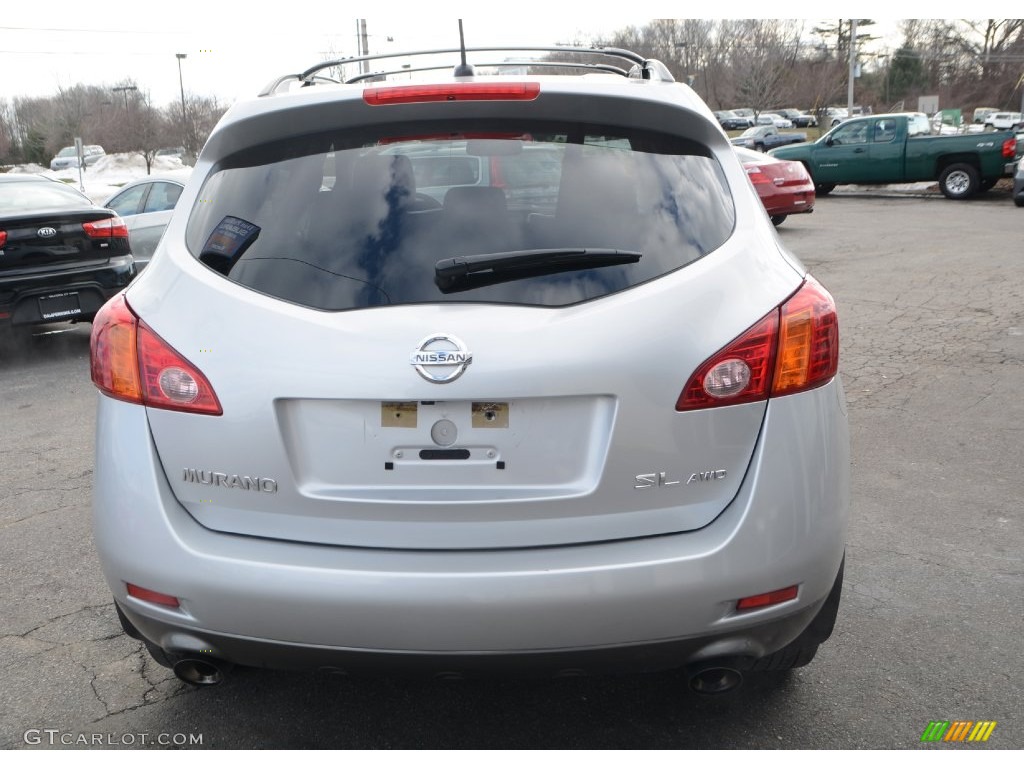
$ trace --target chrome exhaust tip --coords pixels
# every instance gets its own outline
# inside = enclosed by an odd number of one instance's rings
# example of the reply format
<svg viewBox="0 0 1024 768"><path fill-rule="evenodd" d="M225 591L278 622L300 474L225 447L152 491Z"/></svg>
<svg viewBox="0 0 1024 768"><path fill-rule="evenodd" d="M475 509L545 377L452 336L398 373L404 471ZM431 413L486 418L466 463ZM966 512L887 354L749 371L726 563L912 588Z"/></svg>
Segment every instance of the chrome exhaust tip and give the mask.
<svg viewBox="0 0 1024 768"><path fill-rule="evenodd" d="M228 665L217 660L206 658L185 657L177 661L172 668L178 679L197 687L217 685L223 682Z"/></svg>

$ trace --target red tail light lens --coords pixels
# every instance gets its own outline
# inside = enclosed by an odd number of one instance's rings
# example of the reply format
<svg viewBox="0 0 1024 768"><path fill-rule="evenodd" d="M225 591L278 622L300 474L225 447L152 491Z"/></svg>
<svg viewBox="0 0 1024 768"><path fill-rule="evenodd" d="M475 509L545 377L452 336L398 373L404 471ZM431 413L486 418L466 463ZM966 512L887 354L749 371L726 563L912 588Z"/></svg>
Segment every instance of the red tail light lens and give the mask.
<svg viewBox="0 0 1024 768"><path fill-rule="evenodd" d="M474 82L437 85L421 85L369 88L363 91L363 99L368 105L377 106L396 104L454 101L495 101L508 100L523 101L536 99L540 91L540 85L536 82L515 82L507 83Z"/></svg>
<svg viewBox="0 0 1024 768"><path fill-rule="evenodd" d="M94 319L91 340L91 364L92 380L99 390L114 398L157 408L220 416L223 412L212 386L204 375L154 332L132 312L123 295L118 295L103 307Z"/></svg>
<svg viewBox="0 0 1024 768"><path fill-rule="evenodd" d="M758 166L750 165L752 166L744 166L749 179L755 186L760 185L773 185L772 179Z"/></svg>
<svg viewBox="0 0 1024 768"><path fill-rule="evenodd" d="M83 223L83 229L88 237L96 239L101 239L117 237L126 238L129 236L127 225L118 215L113 217L101 220Z"/></svg>
<svg viewBox="0 0 1024 768"><path fill-rule="evenodd" d="M7 239L7 232L0 229L0 248L3 248L5 246Z"/></svg>
<svg viewBox="0 0 1024 768"><path fill-rule="evenodd" d="M702 364L692 376L677 401L676 410L683 411L751 402L808 390L827 383L836 375L838 368L839 340L836 309L831 295L813 278L808 276L801 288L777 309L773 310L754 326Z"/></svg>
<svg viewBox="0 0 1024 768"><path fill-rule="evenodd" d="M1016 154L1016 149L1017 141L1015 137L1011 137L1002 143L1002 156L1006 159L1013 159Z"/></svg>
<svg viewBox="0 0 1024 768"><path fill-rule="evenodd" d="M722 405L731 405L765 399L768 395L778 327L778 310L776 309L698 368L681 394L676 405L676 411L694 410Z"/></svg>

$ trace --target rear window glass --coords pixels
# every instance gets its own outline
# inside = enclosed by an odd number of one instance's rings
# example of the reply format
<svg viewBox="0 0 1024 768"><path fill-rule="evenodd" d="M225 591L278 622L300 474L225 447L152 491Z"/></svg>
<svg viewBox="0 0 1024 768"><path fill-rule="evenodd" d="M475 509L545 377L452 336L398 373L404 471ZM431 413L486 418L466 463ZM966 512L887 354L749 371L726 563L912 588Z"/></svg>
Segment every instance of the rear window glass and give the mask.
<svg viewBox="0 0 1024 768"><path fill-rule="evenodd" d="M58 182L42 181L6 182L0 183L0 211L28 211L40 209L93 207L92 201L74 189Z"/></svg>
<svg viewBox="0 0 1024 768"><path fill-rule="evenodd" d="M248 150L226 159L208 177L187 225L187 245L195 257L229 279L257 291L304 306L333 311L412 303L489 302L562 307L624 290L690 264L720 246L731 234L736 216L721 168L705 147L685 139L644 130L558 123L511 125L504 120L499 124L390 126L385 133L318 135ZM440 264L490 254L513 255L514 266L475 268L472 279L442 278ZM628 252L628 259L589 260L595 250Z"/></svg>

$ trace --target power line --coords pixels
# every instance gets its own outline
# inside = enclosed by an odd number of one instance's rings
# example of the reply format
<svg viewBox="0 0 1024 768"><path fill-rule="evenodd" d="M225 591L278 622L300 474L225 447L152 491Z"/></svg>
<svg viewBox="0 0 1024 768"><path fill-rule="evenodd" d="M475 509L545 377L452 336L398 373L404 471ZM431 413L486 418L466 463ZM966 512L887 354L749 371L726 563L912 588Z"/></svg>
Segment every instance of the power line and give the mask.
<svg viewBox="0 0 1024 768"><path fill-rule="evenodd" d="M57 51L37 51L15 50L0 50L0 54L23 55L50 55L73 56L77 55L88 56L110 56L110 51L69 51L65 50ZM149 51L143 52L118 51L118 56L163 56L166 54Z"/></svg>
<svg viewBox="0 0 1024 768"><path fill-rule="evenodd" d="M175 34L178 32L166 30L122 30L106 29L84 28L80 27L72 28L25 27L19 26L6 26L0 25L0 30L42 32L77 33L129 34Z"/></svg>

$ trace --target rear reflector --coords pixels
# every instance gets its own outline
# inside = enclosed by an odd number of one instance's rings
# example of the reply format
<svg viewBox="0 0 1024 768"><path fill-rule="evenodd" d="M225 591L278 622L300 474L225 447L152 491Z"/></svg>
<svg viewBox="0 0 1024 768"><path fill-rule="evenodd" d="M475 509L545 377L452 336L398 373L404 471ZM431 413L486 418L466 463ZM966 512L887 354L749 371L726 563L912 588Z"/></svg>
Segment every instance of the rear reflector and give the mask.
<svg viewBox="0 0 1024 768"><path fill-rule="evenodd" d="M798 592L798 586L794 585L786 588L770 592L743 598L737 601L737 610L747 610L765 607L778 604L796 599Z"/></svg>
<svg viewBox="0 0 1024 768"><path fill-rule="evenodd" d="M539 94L540 86L538 82L516 82L508 83L473 82L436 85L397 86L365 89L362 96L366 103L372 106L415 103L455 101L496 101L511 100L516 101L535 100Z"/></svg>
<svg viewBox="0 0 1024 768"><path fill-rule="evenodd" d="M143 601L174 608L180 607L179 600L173 596L142 588L127 582L127 593L131 596Z"/></svg>
<svg viewBox="0 0 1024 768"><path fill-rule="evenodd" d="M95 239L116 237L123 238L129 238L127 226L123 220L118 216L97 221L88 222L84 222L82 226L87 236Z"/></svg>

